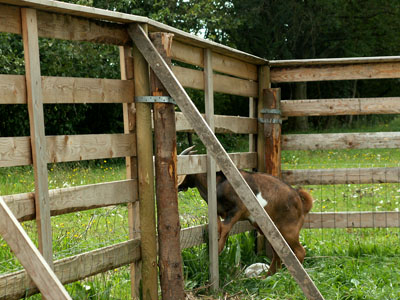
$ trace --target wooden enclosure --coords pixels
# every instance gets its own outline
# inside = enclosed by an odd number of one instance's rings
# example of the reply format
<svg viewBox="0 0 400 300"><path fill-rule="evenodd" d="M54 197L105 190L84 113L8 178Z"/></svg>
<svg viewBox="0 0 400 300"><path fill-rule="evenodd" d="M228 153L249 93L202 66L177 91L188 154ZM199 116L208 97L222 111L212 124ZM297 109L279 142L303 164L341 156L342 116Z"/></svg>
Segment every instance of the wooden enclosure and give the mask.
<svg viewBox="0 0 400 300"><path fill-rule="evenodd" d="M151 291L153 299L157 291L156 254L152 139L151 104L135 103L135 97L150 95L150 78L146 61L137 47L133 45L128 28L128 24L139 23L146 32L166 32L174 34L170 56L173 62L172 71L183 87L205 91L206 119L214 133L249 134L249 152L228 154L239 169L256 169L270 172L291 184L309 185L380 182L399 182L400 168L390 168L323 170L280 170L280 150L296 150L399 147L400 137L399 133L378 133L306 135L307 144L304 135L280 135L280 128L274 125L274 141L266 140L262 118L280 118L263 114L261 109L280 109L282 117L297 116L398 113L400 109L400 98L284 100L279 101L279 90L270 89L271 84L285 82L395 78L400 78L400 57L291 61L269 61L197 37L146 18L58 2L41 0L23 1L5 0L0 2L0 32L23 35L26 66L26 75L0 75L0 105L29 105L31 137L0 137L0 167L34 165L36 185L34 193L1 196L19 222L37 219L40 251L63 285L106 271L131 264L132 295L137 295L140 277L138 265L141 261L148 272L143 274L143 290ZM128 241L101 248L53 262L50 216L121 204L128 204L130 237ZM38 43L39 37L107 44L119 46L121 79L56 77L41 76ZM124 111L124 133L80 135L44 136L43 104L57 104L61 103L121 103ZM126 157L127 180L50 190L47 185L47 164L74 161ZM304 228L359 227L398 227L400 214L393 212L358 212L324 213L310 213L305 223ZM183 229L180 235L182 249L205 243L205 232L210 228L211 283L218 289L218 264L216 252L216 221L209 224ZM25 270L0 276L0 299L16 299L39 292ZM213 96L215 92L241 96L249 99L249 117L213 115ZM177 157L177 175L209 172L210 184L220 167L209 154ZM176 132L194 132L194 128L182 112L175 112ZM233 228L231 235L254 229L247 222L240 222ZM215 201L210 193L210 221L215 217ZM27 14L33 21L25 22ZM187 67L179 66L177 62L184 63ZM139 224L145 224L140 231Z"/></svg>

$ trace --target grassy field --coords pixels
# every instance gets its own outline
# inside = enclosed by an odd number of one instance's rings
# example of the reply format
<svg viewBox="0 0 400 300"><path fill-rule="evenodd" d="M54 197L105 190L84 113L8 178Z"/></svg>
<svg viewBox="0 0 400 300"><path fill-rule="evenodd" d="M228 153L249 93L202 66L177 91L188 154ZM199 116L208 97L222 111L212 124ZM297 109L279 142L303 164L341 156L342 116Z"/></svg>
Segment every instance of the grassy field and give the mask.
<svg viewBox="0 0 400 300"><path fill-rule="evenodd" d="M326 299L400 299L400 228L376 229L306 229L301 232L301 240L308 252L304 265ZM183 250L185 281L185 286L193 297L208 299L280 299L305 299L301 291L285 268L272 277L248 279L244 277L243 271L246 266L255 262L267 262L264 256L256 256L254 252L254 237L252 233L245 233L230 238L225 249L220 256L221 292L212 294L208 289L208 274L207 245ZM128 239L127 214L125 206L99 209L53 217L52 222L55 260ZM315 200L313 211L399 211L400 184L371 184L364 185L308 186ZM395 150L342 150L340 151L285 151L282 158L283 168L290 169L398 166L400 161L400 152ZM88 163L74 163L49 165L49 188L56 188L125 179L125 168L122 160L102 160ZM129 269L124 267L66 286L74 299L130 299ZM0 168L0 195L29 192L34 190L32 169L28 167ZM195 189L179 194L181 221L182 228L207 222L207 206ZM0 273L4 274L21 268L4 241L0 240ZM34 241L36 240L36 226L34 222L25 222L22 224ZM30 299L40 299L40 296L34 296Z"/></svg>

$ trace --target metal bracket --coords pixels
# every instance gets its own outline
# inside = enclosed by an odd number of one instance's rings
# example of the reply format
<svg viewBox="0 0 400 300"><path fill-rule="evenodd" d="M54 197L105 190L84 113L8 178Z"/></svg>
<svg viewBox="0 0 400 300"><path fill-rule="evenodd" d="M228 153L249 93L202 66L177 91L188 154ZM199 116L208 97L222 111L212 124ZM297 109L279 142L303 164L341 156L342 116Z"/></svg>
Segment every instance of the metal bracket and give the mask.
<svg viewBox="0 0 400 300"><path fill-rule="evenodd" d="M135 97L135 102L142 103L170 103L176 105L176 103L172 97L166 96L137 96L139 97Z"/></svg>
<svg viewBox="0 0 400 300"><path fill-rule="evenodd" d="M258 120L260 123L267 124L282 124L282 120L280 119L262 118L258 118Z"/></svg>
<svg viewBox="0 0 400 300"><path fill-rule="evenodd" d="M281 115L281 110L279 109L267 109L265 108L261 110L261 113L268 114L276 114Z"/></svg>

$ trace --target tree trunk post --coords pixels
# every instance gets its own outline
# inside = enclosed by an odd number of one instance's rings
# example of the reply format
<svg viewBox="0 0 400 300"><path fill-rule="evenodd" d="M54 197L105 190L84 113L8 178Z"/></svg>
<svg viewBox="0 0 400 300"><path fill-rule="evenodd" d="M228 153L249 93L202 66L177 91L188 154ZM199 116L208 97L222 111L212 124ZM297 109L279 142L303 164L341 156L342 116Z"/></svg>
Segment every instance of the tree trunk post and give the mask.
<svg viewBox="0 0 400 300"><path fill-rule="evenodd" d="M281 129L280 96L281 92L279 88L270 89L264 89L265 106L266 108L261 112L264 112L264 130L265 146L266 154L265 158L266 172L267 173L279 178L281 177Z"/></svg>
<svg viewBox="0 0 400 300"><path fill-rule="evenodd" d="M159 258L159 267L161 290L163 300L183 300L185 297L183 281L183 276L182 261L180 243L180 232L181 228L179 219L178 202L177 175L177 156L176 139L175 106L171 103L154 103L154 117L155 151L156 189L158 224ZM154 45L163 58L171 65L170 52L173 35L165 33L152 33L150 37ZM159 80L151 70L151 87L153 96L169 96L167 91Z"/></svg>

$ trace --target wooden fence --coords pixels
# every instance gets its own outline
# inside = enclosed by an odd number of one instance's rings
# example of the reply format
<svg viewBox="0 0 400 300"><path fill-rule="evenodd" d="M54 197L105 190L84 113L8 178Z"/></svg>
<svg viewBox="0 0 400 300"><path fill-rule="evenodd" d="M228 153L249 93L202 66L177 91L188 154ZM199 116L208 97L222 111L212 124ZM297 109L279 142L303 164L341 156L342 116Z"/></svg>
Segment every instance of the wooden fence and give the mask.
<svg viewBox="0 0 400 300"><path fill-rule="evenodd" d="M263 117L261 110L265 105L265 91L272 83L329 80L345 80L400 77L400 57L355 59L292 61L268 61L194 36L146 18L63 3L43 0L21 1L6 0L0 4L0 31L23 35L25 44L26 75L0 75L0 105L13 104L28 105L30 113L31 137L0 137L0 168L33 164L37 183L35 193L2 196L5 202L19 221L38 219L40 249L48 263L54 267L54 272L63 284L72 282L125 265L132 264L132 287L134 296L138 289L137 264L141 260L152 261L154 257L145 258L147 251L140 250L139 219L142 223L150 221L138 215L154 214L154 207L149 207L147 212L138 212L138 202L144 198L154 200L153 180L141 180L148 175L152 178L153 155L146 147L152 146L150 106L134 104L134 97L149 95L147 66L137 50L132 45L126 24L139 23L150 32L169 32L174 34L171 55L173 61L182 62L193 67L172 66L173 73L184 87L205 90L208 122L212 123L216 133L248 134L250 138L249 152L229 154L238 168L268 171L266 149L263 133L263 126L259 126L258 118ZM131 240L52 262L52 249L50 216L120 204L128 204L130 239ZM121 80L90 78L48 77L40 75L39 52L34 46L40 37L116 45L120 47L121 65ZM122 103L124 110L125 134L109 134L45 136L42 105L60 103ZM127 157L127 180L51 190L47 186L47 164L72 161ZM280 107L283 117L291 116L399 113L400 107L398 98L367 99L281 100ZM286 135L281 136L283 150L343 149L354 148L390 148L399 146L399 135L394 133L360 134ZM284 170L281 177L289 183L307 185L378 182L399 182L400 168L374 168L369 169L301 170ZM304 228L399 226L399 214L392 212L342 212L338 213L310 213ZM24 270L0 276L0 299L16 299L39 292ZM250 117L214 115L211 110L214 92L249 97ZM205 173L212 168L219 169L218 165L208 163L207 154L178 157L177 174ZM204 243L207 224L181 230L181 248L192 247ZM193 132L193 128L182 113L176 113L176 130L180 132ZM241 222L234 227L231 234L252 230L248 222ZM215 268L212 275L214 284L218 279ZM32 22L25 21L28 14Z"/></svg>

